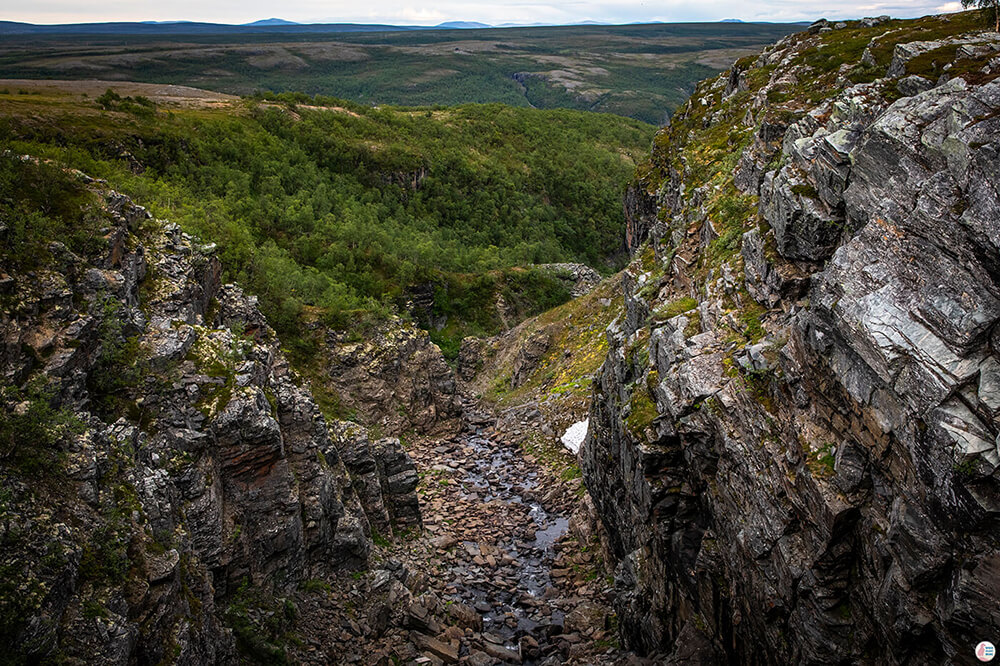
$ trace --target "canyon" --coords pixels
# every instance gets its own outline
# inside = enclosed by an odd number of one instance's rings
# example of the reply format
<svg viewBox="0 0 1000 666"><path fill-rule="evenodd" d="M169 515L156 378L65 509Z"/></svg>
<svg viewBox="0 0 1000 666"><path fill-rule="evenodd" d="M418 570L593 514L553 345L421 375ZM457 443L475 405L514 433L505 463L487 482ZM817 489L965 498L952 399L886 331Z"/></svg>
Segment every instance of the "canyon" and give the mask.
<svg viewBox="0 0 1000 666"><path fill-rule="evenodd" d="M87 205L89 238L51 237L39 257L0 274L0 371L4 375L0 507L0 629L12 646L11 663L602 664L975 664L974 646L1000 627L1000 368L997 333L1000 316L1000 34L983 31L977 12L913 20L819 21L702 82L664 128L623 196L625 269L604 278L580 263L538 267L565 281L571 301L520 322L492 291L501 332L462 340L456 358L447 358L418 322L440 291L358 335L315 320L307 366L270 325L255 294L223 279L225 250L160 219L100 178L59 167L66 188ZM14 174L49 164L44 158L7 151L2 156ZM0 234L6 248L18 227L5 219Z"/></svg>

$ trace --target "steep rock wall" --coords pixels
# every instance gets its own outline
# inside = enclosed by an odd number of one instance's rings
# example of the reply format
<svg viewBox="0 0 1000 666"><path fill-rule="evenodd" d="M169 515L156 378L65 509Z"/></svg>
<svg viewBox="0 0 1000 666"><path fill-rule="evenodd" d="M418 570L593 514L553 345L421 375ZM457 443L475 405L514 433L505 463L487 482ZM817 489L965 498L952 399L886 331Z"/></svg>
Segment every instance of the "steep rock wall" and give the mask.
<svg viewBox="0 0 1000 666"><path fill-rule="evenodd" d="M365 564L371 544L371 523L385 535L394 523L419 524L413 464L394 438L371 443L357 426L326 422L308 391L290 368L254 299L220 280L221 268L210 247L200 246L176 226L152 220L145 210L83 175L78 175L98 196L106 226L91 255L76 255L54 239L42 269L3 277L4 303L0 320L4 431L15 434L0 456L0 563L3 573L3 629L13 661L63 660L69 663L236 663L237 653L228 605L241 590L281 590L343 567ZM31 431L45 435L29 442Z"/></svg>
<svg viewBox="0 0 1000 666"><path fill-rule="evenodd" d="M997 270L998 174L1000 143L1000 35L959 33L961 18L817 24L705 83L656 140L652 161L637 184L659 204L659 213L624 282L627 313L607 331L611 350L594 387L590 434L582 452L585 481L604 523L616 565L617 605L625 644L673 663L805 664L974 663L973 648L1000 620L1000 454L996 416L1000 274ZM835 52L842 44L858 44L857 53ZM650 219L640 205L633 217Z"/></svg>

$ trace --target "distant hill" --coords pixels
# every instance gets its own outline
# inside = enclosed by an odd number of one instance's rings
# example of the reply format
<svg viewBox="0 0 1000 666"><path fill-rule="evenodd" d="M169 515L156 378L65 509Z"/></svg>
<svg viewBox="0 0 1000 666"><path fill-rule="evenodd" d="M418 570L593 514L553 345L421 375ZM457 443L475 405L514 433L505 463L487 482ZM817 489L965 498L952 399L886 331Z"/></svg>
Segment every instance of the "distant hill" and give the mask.
<svg viewBox="0 0 1000 666"><path fill-rule="evenodd" d="M553 26L544 27L465 29L449 27L429 28L347 24L292 24L227 26L199 23L157 24L124 23L77 26L36 26L14 23L0 24L0 78L80 80L111 79L195 86L243 96L259 91L295 91L336 96L367 105L450 105L468 102L497 102L534 108L569 108L623 115L661 125L676 106L687 100L696 82L796 30L793 26L717 22L709 23Z"/></svg>
<svg viewBox="0 0 1000 666"><path fill-rule="evenodd" d="M276 26L280 25L283 26L300 25L298 23L278 18L267 18L242 25L251 26Z"/></svg>
<svg viewBox="0 0 1000 666"><path fill-rule="evenodd" d="M480 29L494 27L490 25L478 22L460 21L452 21L439 24L434 27L442 29Z"/></svg>
<svg viewBox="0 0 1000 666"><path fill-rule="evenodd" d="M494 25L470 21L449 21L433 26L345 23L298 23L279 18L269 18L239 25L177 20L173 21L110 22L45 25L0 20L0 36L13 35L190 35L235 35L259 33L304 34L380 32L398 32L473 29L543 27L561 27L552 24L540 23L523 24L509 23ZM561 26L603 27L611 24L590 20L586 20ZM738 19L724 19L717 23L753 25L763 25L762 21L748 24ZM662 22L627 24L630 25L654 25ZM799 22L791 25L806 25L811 22Z"/></svg>

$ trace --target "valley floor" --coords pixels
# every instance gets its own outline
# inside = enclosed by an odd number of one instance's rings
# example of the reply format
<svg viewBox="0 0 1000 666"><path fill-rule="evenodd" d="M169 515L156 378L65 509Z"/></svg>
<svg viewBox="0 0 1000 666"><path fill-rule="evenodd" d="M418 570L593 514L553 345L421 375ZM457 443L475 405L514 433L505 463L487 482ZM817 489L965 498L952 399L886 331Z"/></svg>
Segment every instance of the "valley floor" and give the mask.
<svg viewBox="0 0 1000 666"><path fill-rule="evenodd" d="M565 480L554 475L551 468L493 428L494 418L469 408L459 433L441 438L419 438L406 446L421 473L420 494L424 533L403 535L393 544L382 541L369 571L345 577L331 589L299 593L300 633L307 638L293 656L305 663L390 664L400 663L537 664L642 663L618 650L613 613L609 609L611 582L604 569L580 478ZM528 419L520 423L525 430L540 426ZM572 463L572 453L558 452Z"/></svg>

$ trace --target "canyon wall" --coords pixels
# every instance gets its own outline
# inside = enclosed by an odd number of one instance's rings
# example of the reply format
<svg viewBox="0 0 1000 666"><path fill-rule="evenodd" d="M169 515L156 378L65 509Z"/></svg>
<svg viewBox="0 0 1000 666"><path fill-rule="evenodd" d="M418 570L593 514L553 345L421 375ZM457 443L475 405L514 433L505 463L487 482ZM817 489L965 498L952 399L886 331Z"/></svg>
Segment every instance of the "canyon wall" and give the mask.
<svg viewBox="0 0 1000 666"><path fill-rule="evenodd" d="M91 211L103 225L88 254L77 254L53 238L37 270L3 275L0 363L4 386L0 508L3 626L13 661L63 660L67 663L236 663L238 650L265 658L250 626L272 617L248 599L279 594L308 580L366 564L374 532L389 536L395 527L419 525L416 470L397 439L371 440L359 425L326 421L306 387L289 365L253 297L220 281L221 267L212 247L199 245L174 225L151 219L144 209L82 174L73 175L96 200Z"/></svg>
<svg viewBox="0 0 1000 666"><path fill-rule="evenodd" d="M590 432L582 453L585 482L600 513L614 561L618 613L625 645L669 663L810 664L976 664L972 649L1000 624L1000 491L997 411L1000 407L1000 192L1000 35L975 29L973 13L908 21L876 19L835 24L820 22L705 82L659 135L627 198L630 246L635 256L624 278L625 313L606 331L611 349L594 385Z"/></svg>

